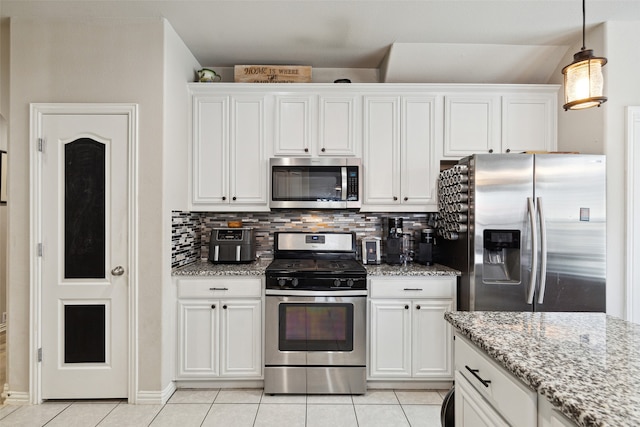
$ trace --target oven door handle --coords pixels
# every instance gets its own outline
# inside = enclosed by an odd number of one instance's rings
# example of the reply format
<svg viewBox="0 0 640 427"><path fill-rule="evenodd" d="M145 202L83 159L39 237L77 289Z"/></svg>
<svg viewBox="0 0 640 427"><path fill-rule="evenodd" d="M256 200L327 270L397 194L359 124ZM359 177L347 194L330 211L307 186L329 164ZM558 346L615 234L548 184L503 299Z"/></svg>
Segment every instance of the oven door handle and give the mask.
<svg viewBox="0 0 640 427"><path fill-rule="evenodd" d="M352 290L330 291L308 290L288 290L266 289L264 294L267 296L333 296L337 297L342 296L367 296L367 290Z"/></svg>

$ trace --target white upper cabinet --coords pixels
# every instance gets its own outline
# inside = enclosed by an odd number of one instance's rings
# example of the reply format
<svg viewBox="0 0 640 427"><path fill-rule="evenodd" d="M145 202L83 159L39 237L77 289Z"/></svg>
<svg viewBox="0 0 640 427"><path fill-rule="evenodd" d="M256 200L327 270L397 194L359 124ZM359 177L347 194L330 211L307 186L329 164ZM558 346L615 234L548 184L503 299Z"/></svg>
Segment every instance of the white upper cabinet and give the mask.
<svg viewBox="0 0 640 427"><path fill-rule="evenodd" d="M537 151L557 151L557 95L556 91L545 93L506 94L502 98L502 143L503 151L508 152Z"/></svg>
<svg viewBox="0 0 640 427"><path fill-rule="evenodd" d="M498 152L500 148L500 100L499 96L480 94L457 94L453 95L445 95L445 105L444 156L460 158L475 153L487 153Z"/></svg>
<svg viewBox="0 0 640 427"><path fill-rule="evenodd" d="M400 98L396 96L367 95L364 99L364 157L363 161L364 175L364 197L363 204L378 205L396 205L400 203L400 133L399 112Z"/></svg>
<svg viewBox="0 0 640 427"><path fill-rule="evenodd" d="M558 85L352 84L210 84L194 83L189 85L192 97L191 174L190 184L191 208L195 211L269 211L269 157L362 157L363 177L362 212L416 212L437 210L436 182L441 160L456 160L475 153L515 153L525 151L555 151L557 147L557 105Z"/></svg>
<svg viewBox="0 0 640 427"><path fill-rule="evenodd" d="M239 95L231 98L230 161L230 178L229 193L231 204L249 206L266 206L268 199L267 193L268 159L266 155L265 122L265 95Z"/></svg>
<svg viewBox="0 0 640 427"><path fill-rule="evenodd" d="M299 157L312 155L312 136L314 123L311 116L316 112L311 110L314 106L316 97L312 95L298 94L293 95L275 95L274 155L285 156Z"/></svg>
<svg viewBox="0 0 640 427"><path fill-rule="evenodd" d="M435 187L436 168L435 155L435 146L437 138L437 95L364 95L364 102L364 194L362 211L409 211L424 210L436 205Z"/></svg>
<svg viewBox="0 0 640 427"><path fill-rule="evenodd" d="M321 156L359 156L361 153L361 142L359 131L361 121L358 116L360 109L361 97L355 94L349 95L323 95L321 94L318 99L318 129L317 154Z"/></svg>
<svg viewBox="0 0 640 427"><path fill-rule="evenodd" d="M297 93L275 94L275 102L274 145L273 150L275 156L307 157L314 156L330 156L334 157L349 156L358 156L360 152L358 136L358 127L359 121L357 115L360 97L355 94L341 94L325 93L319 89L312 93Z"/></svg>
<svg viewBox="0 0 640 427"><path fill-rule="evenodd" d="M268 166L266 131L266 103L264 94L245 94L223 93L200 87L193 90L191 108L193 126L190 146L191 152L191 204L193 210L226 211L232 210L237 211L249 210L253 211L268 210Z"/></svg>
<svg viewBox="0 0 640 427"><path fill-rule="evenodd" d="M525 151L555 151L557 147L557 92L560 87L553 85L509 86L511 85L497 86L479 85L464 88L465 92L449 92L444 95L444 143L442 153L442 159L457 159L477 153L517 153Z"/></svg>

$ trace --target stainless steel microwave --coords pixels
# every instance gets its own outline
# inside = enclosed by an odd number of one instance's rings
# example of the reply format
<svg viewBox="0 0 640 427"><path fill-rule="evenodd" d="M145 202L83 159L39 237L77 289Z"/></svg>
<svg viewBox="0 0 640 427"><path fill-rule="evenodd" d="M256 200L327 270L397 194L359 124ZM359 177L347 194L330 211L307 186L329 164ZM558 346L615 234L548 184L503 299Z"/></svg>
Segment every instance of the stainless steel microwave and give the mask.
<svg viewBox="0 0 640 427"><path fill-rule="evenodd" d="M270 158L271 184L270 207L275 208L337 209L360 208L361 204L362 191L361 160L353 158Z"/></svg>

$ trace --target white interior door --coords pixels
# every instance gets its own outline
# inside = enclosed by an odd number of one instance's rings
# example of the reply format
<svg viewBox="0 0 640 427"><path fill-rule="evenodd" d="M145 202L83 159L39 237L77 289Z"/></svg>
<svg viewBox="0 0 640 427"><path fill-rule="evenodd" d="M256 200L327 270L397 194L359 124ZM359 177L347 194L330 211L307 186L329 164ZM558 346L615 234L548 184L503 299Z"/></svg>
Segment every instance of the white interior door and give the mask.
<svg viewBox="0 0 640 427"><path fill-rule="evenodd" d="M41 234L42 238L41 265L41 398L46 399L93 398L126 398L128 389L128 232L128 154L130 119L127 114L58 114L42 114L40 126L44 147L41 154Z"/></svg>

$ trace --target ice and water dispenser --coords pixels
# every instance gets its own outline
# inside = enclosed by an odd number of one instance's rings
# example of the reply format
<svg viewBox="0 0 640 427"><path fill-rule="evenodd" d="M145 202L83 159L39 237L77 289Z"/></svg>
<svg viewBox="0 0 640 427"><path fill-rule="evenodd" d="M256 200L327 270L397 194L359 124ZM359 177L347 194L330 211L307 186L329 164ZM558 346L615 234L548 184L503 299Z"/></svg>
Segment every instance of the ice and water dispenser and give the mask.
<svg viewBox="0 0 640 427"><path fill-rule="evenodd" d="M490 284L519 284L521 281L521 270L520 266L521 254L521 247L520 230L495 230L486 229L483 235L483 283Z"/></svg>

